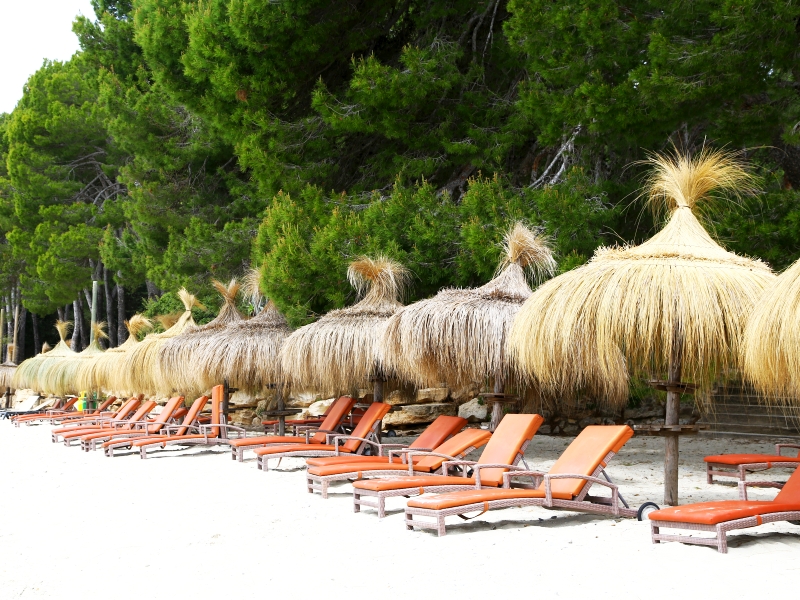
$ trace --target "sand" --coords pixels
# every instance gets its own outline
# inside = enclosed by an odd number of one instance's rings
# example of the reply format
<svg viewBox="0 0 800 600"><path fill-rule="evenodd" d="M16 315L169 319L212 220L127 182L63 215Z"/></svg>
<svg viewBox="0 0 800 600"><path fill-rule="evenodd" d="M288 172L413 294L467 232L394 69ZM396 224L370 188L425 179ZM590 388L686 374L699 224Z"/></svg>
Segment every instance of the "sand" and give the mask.
<svg viewBox="0 0 800 600"><path fill-rule="evenodd" d="M146 461L131 455L110 458L49 442L49 426L14 428L6 421L0 423L0 482L2 513L0 524L0 598L205 598L306 597L311 593L354 598L485 598L491 596L538 598L732 598L750 594L771 595L800 582L800 527L784 523L767 525L732 535L727 556L708 548L671 544L652 545L647 523L530 508L494 511L466 524L453 517L445 537L404 529L401 498L390 500L388 517L380 522L373 513L353 514L349 484L335 489L327 502L305 491L301 460L284 460L283 471L258 472L254 460L234 463L225 450L192 449L161 452ZM663 442L656 438L633 438L607 469L631 504L661 500ZM769 442L702 438L682 440L680 474L681 502L737 498L736 487L705 484L702 455L730 451L763 452L773 449ZM525 456L530 466L547 468L570 440L537 435ZM758 490L752 497L772 498L775 490ZM766 477L785 480L788 472L775 470Z"/></svg>

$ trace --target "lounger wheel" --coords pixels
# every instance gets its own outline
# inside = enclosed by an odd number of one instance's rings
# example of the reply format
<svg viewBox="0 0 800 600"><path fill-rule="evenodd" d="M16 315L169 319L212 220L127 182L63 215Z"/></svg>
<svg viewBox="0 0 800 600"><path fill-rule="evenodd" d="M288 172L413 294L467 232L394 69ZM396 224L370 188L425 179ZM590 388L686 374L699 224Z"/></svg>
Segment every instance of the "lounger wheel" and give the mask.
<svg viewBox="0 0 800 600"><path fill-rule="evenodd" d="M656 504L652 502L646 502L640 506L637 512L637 520L642 521L647 520L646 518L648 514L655 511L660 510L660 507Z"/></svg>

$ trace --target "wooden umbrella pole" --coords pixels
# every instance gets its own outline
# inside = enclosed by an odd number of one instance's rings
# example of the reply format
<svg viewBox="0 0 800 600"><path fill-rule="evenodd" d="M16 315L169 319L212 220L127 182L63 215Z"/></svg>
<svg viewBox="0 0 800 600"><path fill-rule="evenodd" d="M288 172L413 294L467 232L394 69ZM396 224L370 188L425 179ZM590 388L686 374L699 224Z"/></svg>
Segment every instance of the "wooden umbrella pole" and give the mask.
<svg viewBox="0 0 800 600"><path fill-rule="evenodd" d="M502 418L503 403L495 400L492 404L492 408L490 424L490 431L494 432ZM495 376L494 380L493 391L496 394L503 394L504 386L504 379L502 374L499 370Z"/></svg>
<svg viewBox="0 0 800 600"><path fill-rule="evenodd" d="M277 410L281 413L285 410L283 395L283 383L279 382L276 386L277 404ZM285 422L286 416L282 414L278 415L278 436L285 436Z"/></svg>
<svg viewBox="0 0 800 600"><path fill-rule="evenodd" d="M680 387L682 366L682 352L679 337L676 336L671 353L667 386L668 386L666 406L665 425L679 425L681 391ZM678 502L678 475L679 437L678 433L665 436L664 493L664 503L669 506L676 506Z"/></svg>
<svg viewBox="0 0 800 600"><path fill-rule="evenodd" d="M384 380L381 376L377 376L374 381L373 392L373 402L383 402L384 394Z"/></svg>

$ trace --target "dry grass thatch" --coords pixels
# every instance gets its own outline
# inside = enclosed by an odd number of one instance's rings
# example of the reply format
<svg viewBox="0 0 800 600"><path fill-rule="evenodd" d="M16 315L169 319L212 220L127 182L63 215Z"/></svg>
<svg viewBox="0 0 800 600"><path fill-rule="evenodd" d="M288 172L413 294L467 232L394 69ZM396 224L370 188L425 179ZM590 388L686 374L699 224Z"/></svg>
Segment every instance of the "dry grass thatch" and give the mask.
<svg viewBox="0 0 800 600"><path fill-rule="evenodd" d="M658 156L650 159L655 171L647 186L651 199L661 199L671 214L663 230L638 247L599 248L589 262L542 285L526 302L516 318L508 347L523 374L536 377L550 391L565 394L584 387L599 399L618 405L628 400L628 371L661 375L667 373L673 346L682 357L683 379L701 384L701 395L719 374L734 366L745 321L764 289L774 280L774 274L765 263L725 251L710 236L693 213L693 209L713 188L739 193L750 189L752 182L736 156L717 151L704 151L692 159L676 156Z"/></svg>
<svg viewBox="0 0 800 600"><path fill-rule="evenodd" d="M12 357L14 353L14 344L7 344L7 360L0 365L0 394L4 393L7 388L11 388L13 390L12 380L18 366L10 357Z"/></svg>
<svg viewBox="0 0 800 600"><path fill-rule="evenodd" d="M185 311L174 325L162 333L148 335L142 341L126 352L123 367L125 375L125 388L132 393L157 394L169 394L171 390L160 390L160 384L164 379L158 372L158 349L170 339L180 334L188 327L194 327L194 322L191 309L200 305L195 296L191 295L186 289L181 289L178 294L184 305Z"/></svg>
<svg viewBox="0 0 800 600"><path fill-rule="evenodd" d="M144 316L137 314L125 323L129 333L127 340L118 347L109 349L101 354L96 355L93 361L82 361L76 377L76 383L79 390L95 390L104 391L122 397L132 395L133 391L127 390L124 363L127 353L139 343L138 336L145 331L152 328L152 322Z"/></svg>
<svg viewBox="0 0 800 600"><path fill-rule="evenodd" d="M159 389L170 392L179 391L187 397L199 394L211 387L205 384L206 377L204 377L207 366L199 357L203 354L203 350L210 338L230 324L243 321L243 317L236 307L236 299L240 286L234 279L227 285L215 280L213 285L223 298L223 304L217 316L207 324L187 327L178 335L165 341L158 350L158 363Z"/></svg>
<svg viewBox="0 0 800 600"><path fill-rule="evenodd" d="M92 324L94 336L93 340L83 351L72 356L65 357L52 365L41 378L43 391L59 396L63 396L67 394L77 394L82 391L89 391L90 388L83 388L78 381L78 375L82 367L89 364L104 352L100 346L100 340L108 337L104 330L106 323L100 322Z"/></svg>
<svg viewBox="0 0 800 600"><path fill-rule="evenodd" d="M743 339L741 352L743 373L759 392L796 406L800 401L800 328L800 261L797 261L776 279L773 285L763 294L748 320Z"/></svg>
<svg viewBox="0 0 800 600"><path fill-rule="evenodd" d="M50 368L59 361L66 357L77 356L75 352L71 350L65 340L72 326L72 322L58 321L56 327L60 337L59 343L51 350L26 360L18 367L13 379L15 389L33 389L37 391L45 391L42 385L43 380Z"/></svg>
<svg viewBox="0 0 800 600"><path fill-rule="evenodd" d="M506 234L504 241L504 256L495 278L481 287L468 289L444 289L433 297L404 307L389 319L381 345L381 352L385 366L419 387L431 386L444 382L453 387L485 381L487 377L501 376L505 380L510 374L506 353L506 343L515 316L531 293L526 270L537 276L552 275L556 265L548 244L521 223L515 223Z"/></svg>
<svg viewBox="0 0 800 600"><path fill-rule="evenodd" d="M279 383L281 378L280 350L292 330L273 302L269 301L257 316L251 319L230 324L207 339L195 354L197 364L202 365L205 386L210 387L227 379L230 385L245 391L256 394L266 389L269 384Z"/></svg>
<svg viewBox="0 0 800 600"><path fill-rule="evenodd" d="M386 322L402 306L400 298L408 279L408 271L400 264L384 257L373 259L364 257L351 263L348 269L348 278L355 289L365 294L362 300L350 307L331 311L315 322L298 329L287 338L281 351L281 366L285 377L294 384L337 394L351 392L359 387L366 387L368 381L378 374L379 344Z"/></svg>

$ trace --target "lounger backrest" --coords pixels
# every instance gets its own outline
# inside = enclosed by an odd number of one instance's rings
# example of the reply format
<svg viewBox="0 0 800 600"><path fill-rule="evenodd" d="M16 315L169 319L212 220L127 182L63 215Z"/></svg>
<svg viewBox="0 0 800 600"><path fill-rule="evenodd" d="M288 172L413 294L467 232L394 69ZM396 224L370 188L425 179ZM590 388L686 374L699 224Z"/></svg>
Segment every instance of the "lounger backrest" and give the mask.
<svg viewBox="0 0 800 600"><path fill-rule="evenodd" d="M783 503L800 504L800 466L794 470L794 471L781 490L775 498L775 502Z"/></svg>
<svg viewBox="0 0 800 600"><path fill-rule="evenodd" d="M138 397L131 397L123 403L112 419L112 421L116 421L127 420L141 404L141 399Z"/></svg>
<svg viewBox="0 0 800 600"><path fill-rule="evenodd" d="M385 415L390 411L391 405L375 402L373 402L362 417L358 424L354 429L352 433L353 437L366 438L376 423L382 420ZM358 448L362 443L360 440L348 440L342 447L350 452L356 452Z"/></svg>
<svg viewBox="0 0 800 600"><path fill-rule="evenodd" d="M450 437L454 435L467 425L467 420L461 417L441 415L434 420L419 436L414 442L409 445L410 449L426 448L433 449L445 442Z"/></svg>
<svg viewBox="0 0 800 600"><path fill-rule="evenodd" d="M617 453L621 448L633 435L633 431L628 425L618 426L602 426L596 425L586 427L564 451L549 471L549 474L569 474L592 475L599 466L606 466L603 461L610 452ZM554 494L568 494L573 497L578 495L586 484L585 480L575 479L557 479L552 481L551 489ZM544 491L544 483L540 489Z"/></svg>
<svg viewBox="0 0 800 600"><path fill-rule="evenodd" d="M62 408L60 410L64 411L68 411L78 402L79 398L75 397L73 397L66 401Z"/></svg>
<svg viewBox="0 0 800 600"><path fill-rule="evenodd" d="M326 431L334 431L339 426L341 422L351 410L356 401L353 397L343 396L335 400L332 404L325 419L320 425L321 431L313 436L312 443L324 444L326 441Z"/></svg>
<svg viewBox="0 0 800 600"><path fill-rule="evenodd" d="M478 461L479 464L513 464L525 444L531 440L543 422L543 417L537 414L506 414L502 419L491 438L486 445ZM503 475L508 469L482 469L480 475L482 484L487 485L500 486L503 482Z"/></svg>
<svg viewBox="0 0 800 600"><path fill-rule="evenodd" d="M95 415L99 414L104 411L112 404L116 401L116 397L112 395L107 397L105 401L99 405L97 409L94 410L91 414Z"/></svg>
<svg viewBox="0 0 800 600"><path fill-rule="evenodd" d="M184 396L178 396L176 397L172 397L165 405L152 424L148 425L148 432L152 434L160 431L166 423L170 420L177 409L184 403Z"/></svg>
<svg viewBox="0 0 800 600"><path fill-rule="evenodd" d="M189 426L193 424L198 417L199 414L205 406L208 401L208 397L204 395L196 399L193 403L184 417L181 427L176 430L176 435L185 435L188 431Z"/></svg>
<svg viewBox="0 0 800 600"><path fill-rule="evenodd" d="M149 400L141 404L134 414L128 420L135 422L143 420L150 412L156 406L156 402Z"/></svg>
<svg viewBox="0 0 800 600"><path fill-rule="evenodd" d="M221 423L222 413L222 406L224 399L224 385L217 385L212 388L212 408L211 425L218 425ZM211 438L216 438L220 436L220 431L219 427L212 427L208 432L208 436Z"/></svg>
<svg viewBox="0 0 800 600"><path fill-rule="evenodd" d="M442 454L455 457L461 454L471 447L477 448L484 446L491 437L491 433L487 430L475 429L465 429L434 449L436 453ZM443 462L449 459L432 456L420 459L416 464L416 469L420 471L435 471L440 468Z"/></svg>

